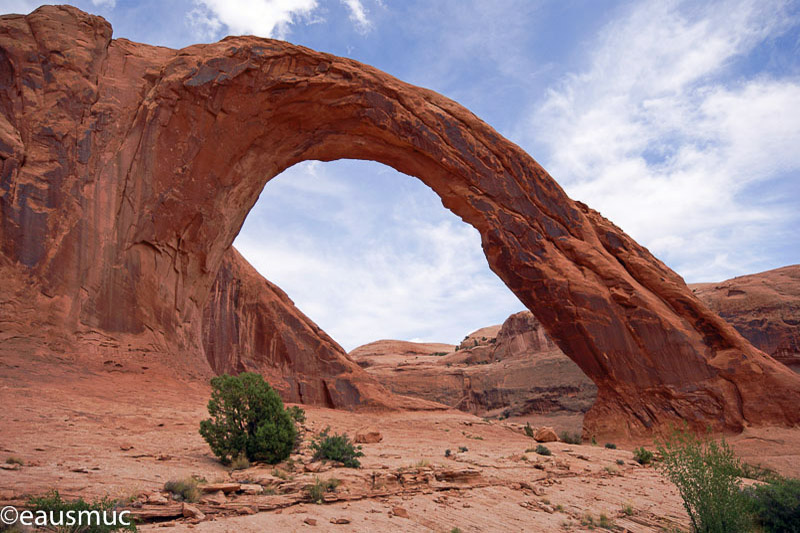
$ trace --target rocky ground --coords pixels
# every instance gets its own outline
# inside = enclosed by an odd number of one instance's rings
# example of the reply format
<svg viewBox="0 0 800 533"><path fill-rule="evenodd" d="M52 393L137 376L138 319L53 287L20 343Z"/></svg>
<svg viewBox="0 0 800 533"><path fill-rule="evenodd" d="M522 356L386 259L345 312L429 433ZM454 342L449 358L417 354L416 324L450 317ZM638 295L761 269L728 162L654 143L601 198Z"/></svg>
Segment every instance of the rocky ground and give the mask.
<svg viewBox="0 0 800 533"><path fill-rule="evenodd" d="M197 431L210 391L205 384L173 378L166 368L143 368L134 361L97 363L51 359L32 362L6 353L0 365L0 459L21 458L23 465L5 465L0 472L0 504L23 504L28 496L56 488L66 497L98 498L106 495L126 501L135 513L149 520L140 530L251 531L380 531L395 528L404 531L514 531L546 530L581 531L605 519L623 531L687 530L688 522L675 489L651 467L640 466L632 458L633 443L620 443L617 450L586 444L544 443L553 453L548 458L533 451L537 444L520 425L506 421L488 421L460 411L380 412L357 413L321 408L308 408L302 447L289 461L277 466L259 465L232 472L218 463ZM760 462L791 475L800 475L800 430L766 429L733 437L736 448L749 462ZM361 469L339 468L311 461L308 444L312 435L327 427L353 435L370 426L381 434L381 442L364 444ZM199 503L186 507L162 490L166 481L194 476L205 481L203 495ZM341 483L320 505L310 503L306 488L317 480L339 479Z"/></svg>

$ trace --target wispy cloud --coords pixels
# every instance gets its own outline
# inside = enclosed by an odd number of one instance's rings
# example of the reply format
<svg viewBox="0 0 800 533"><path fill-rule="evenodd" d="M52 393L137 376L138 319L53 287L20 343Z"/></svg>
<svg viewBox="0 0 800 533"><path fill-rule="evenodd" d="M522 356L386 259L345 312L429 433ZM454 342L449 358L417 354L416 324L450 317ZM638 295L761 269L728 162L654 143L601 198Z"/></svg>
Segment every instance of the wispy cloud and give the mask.
<svg viewBox="0 0 800 533"><path fill-rule="evenodd" d="M365 32L369 30L371 25L370 21L367 16L367 12L360 0L342 0L342 2L348 9L350 13L350 19L360 31Z"/></svg>
<svg viewBox="0 0 800 533"><path fill-rule="evenodd" d="M268 184L234 244L264 276L281 286L300 308L347 349L381 338L414 339L456 342L472 330L504 320L510 314L524 307L486 266L478 233L442 207L439 198L420 182L375 163L346 161L324 164L313 162L298 164Z"/></svg>
<svg viewBox="0 0 800 533"><path fill-rule="evenodd" d="M198 36L204 38L214 38L224 34L236 35L249 34L265 37L286 39L295 24L302 22L309 24L322 21L321 6L319 0L195 0L196 8L188 12L188 20ZM348 11L350 20L360 32L367 32L371 26L367 11L360 0L340 0ZM92 0L96 1L115 1L113 0Z"/></svg>
<svg viewBox="0 0 800 533"><path fill-rule="evenodd" d="M529 144L543 148L545 156L539 158L571 195L598 209L690 280L724 278L764 266L760 247L774 229L798 222L797 199L764 194L765 188L779 191L782 183L797 178L800 167L800 82L796 77L777 78L749 56L772 45L771 40L799 23L788 2L743 0L734 2L698 3L652 1L635 4L629 14L603 28L583 71L569 76L551 90L526 125ZM760 188L759 203L754 202L753 188Z"/></svg>

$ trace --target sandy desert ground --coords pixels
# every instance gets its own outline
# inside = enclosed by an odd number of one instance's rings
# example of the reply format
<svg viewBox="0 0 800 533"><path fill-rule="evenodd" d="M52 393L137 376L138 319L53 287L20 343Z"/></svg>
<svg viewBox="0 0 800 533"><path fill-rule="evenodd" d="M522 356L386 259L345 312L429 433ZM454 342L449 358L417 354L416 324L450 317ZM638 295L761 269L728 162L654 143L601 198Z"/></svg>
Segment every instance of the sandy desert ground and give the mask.
<svg viewBox="0 0 800 533"><path fill-rule="evenodd" d="M57 488L64 497L98 498L106 495L129 502L130 510L150 518L140 531L168 529L217 532L260 531L452 531L584 531L605 517L621 532L688 530L688 520L676 490L653 467L640 465L633 460L633 443L620 443L616 451L602 446L547 443L553 454L548 458L531 451L538 443L524 434L520 425L507 421L489 421L457 411L356 413L308 407L302 445L289 464L255 466L233 472L218 463L197 431L211 389L205 384L172 377L167 369L147 367L131 357L123 363L90 363L50 359L31 363L8 353L0 366L0 458L19 457L25 464L16 470L0 469L0 499L3 504L23 504L29 496ZM744 460L775 468L787 475L800 475L800 430L761 429L730 438ZM309 437L326 427L353 435L361 428L372 427L382 433L383 441L364 445L361 469L338 468L310 462ZM168 499L162 489L167 480L196 476L229 492L208 491L196 506L205 518L183 518L182 504ZM320 505L310 503L304 488L318 479L338 478L342 484Z"/></svg>

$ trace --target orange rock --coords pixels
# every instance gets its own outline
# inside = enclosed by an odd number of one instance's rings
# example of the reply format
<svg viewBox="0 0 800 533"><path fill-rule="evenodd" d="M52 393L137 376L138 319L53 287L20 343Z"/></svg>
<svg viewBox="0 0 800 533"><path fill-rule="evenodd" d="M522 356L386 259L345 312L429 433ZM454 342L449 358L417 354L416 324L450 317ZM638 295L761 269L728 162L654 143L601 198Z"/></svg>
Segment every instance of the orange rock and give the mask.
<svg viewBox="0 0 800 533"><path fill-rule="evenodd" d="M569 197L535 160L464 108L432 91L406 84L372 67L283 42L246 36L175 50L112 39L109 23L69 6L43 6L27 16L0 16L0 102L0 256L1 299L5 338L25 338L28 353L38 353L56 339L61 350L102 356L107 345L146 351L169 362L174 371L201 378L212 374L206 354L209 338L217 344L210 361L279 374L279 388L298 399L342 407L407 407L333 347L323 333L284 301L261 324L221 290L208 315L224 323L204 325L205 308L236 233L267 180L300 160L373 159L426 182L455 214L478 229L490 266L537 317L551 338L598 386L597 401L585 417L585 432L605 437L645 434L686 421L696 429L740 430L747 424L800 424L800 377L756 348L693 295L680 277L601 215ZM243 338L252 343L236 355L219 345ZM291 343L298 338L321 351L301 349ZM233 292L239 286L232 276L227 285ZM247 350L260 354L251 364Z"/></svg>
<svg viewBox="0 0 800 533"><path fill-rule="evenodd" d="M558 437L555 431L552 427L543 427L536 430L534 434L534 439L538 442L558 442Z"/></svg>
<svg viewBox="0 0 800 533"><path fill-rule="evenodd" d="M382 441L383 437L381 433L377 429L370 427L364 428L358 430L355 435L355 439L354 439L356 443L377 443Z"/></svg>

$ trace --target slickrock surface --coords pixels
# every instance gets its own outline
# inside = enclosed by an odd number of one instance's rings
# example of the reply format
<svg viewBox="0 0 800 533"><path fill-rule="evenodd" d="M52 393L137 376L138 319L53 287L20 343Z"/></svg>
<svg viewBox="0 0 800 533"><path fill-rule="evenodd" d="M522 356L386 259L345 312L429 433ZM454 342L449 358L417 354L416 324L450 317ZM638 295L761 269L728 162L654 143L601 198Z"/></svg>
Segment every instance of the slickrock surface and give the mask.
<svg viewBox="0 0 800 533"><path fill-rule="evenodd" d="M106 495L130 502L131 512L147 521L140 531L165 531L162 521L173 531L247 532L307 530L306 519L316 520L316 531L450 531L454 526L464 531L581 531L587 512L597 521L601 512L627 531L644 532L690 528L676 489L651 467L642 467L633 461L632 444L612 450L599 446L546 443L553 455L545 458L530 450L538 445L516 424L489 422L460 411L386 412L354 412L308 407L299 452L292 455L293 464L260 465L233 472L216 462L197 430L211 390L192 381L176 379L157 366L146 369L126 363L90 363L80 368L54 359L30 370L23 356L0 360L0 463L13 456L25 464L12 470L0 470L0 506L24 504L29 495L40 495L55 487L66 498L95 499ZM732 440L736 451L747 461L777 468L782 474L800 476L800 429L750 428ZM382 434L382 441L363 445L362 469L348 469L311 461L309 440L327 426L353 436L362 428L374 428ZM184 506L163 489L166 482L191 476L203 478L200 501L191 505L203 515L203 521L184 517ZM317 480L339 479L342 484L319 505L310 504L306 488ZM330 523L331 519L349 520L349 527ZM628 517L622 512L630 504L635 512Z"/></svg>
<svg viewBox="0 0 800 533"><path fill-rule="evenodd" d="M501 416L521 420L545 421L548 416L557 415L556 425L567 431L580 430L583 417L595 400L597 389L575 363L563 354L544 331L541 325L530 312L524 311L510 316L502 325L483 328L466 336L456 351L453 345L412 343L397 341L379 341L356 348L348 354L379 381L396 393L438 402L481 416Z"/></svg>
<svg viewBox="0 0 800 533"><path fill-rule="evenodd" d="M55 347L89 352L104 344L131 350L147 349L176 372L211 373L203 354L202 315L226 253L267 180L302 160L372 159L419 178L440 195L444 205L479 230L489 265L534 313L556 343L598 385L598 399L584 420L587 432L606 435L638 436L686 419L693 427L739 431L749 424L794 424L800 422L800 377L755 348L693 295L681 278L597 212L571 199L531 157L460 105L429 90L411 86L369 66L283 42L249 37L231 37L217 43L174 50L112 39L109 23L73 8L45 6L28 15L0 17L0 264L7 275L2 303L3 335L29 354L42 348L44 357ZM21 317L36 316L37 328Z"/></svg>
<svg viewBox="0 0 800 533"><path fill-rule="evenodd" d="M754 345L800 373L800 265L792 265L760 273L738 277L718 283L691 284L694 294L734 327Z"/></svg>

